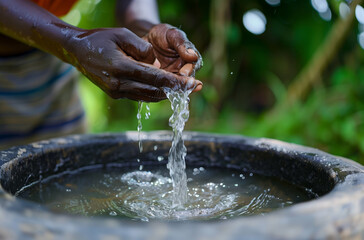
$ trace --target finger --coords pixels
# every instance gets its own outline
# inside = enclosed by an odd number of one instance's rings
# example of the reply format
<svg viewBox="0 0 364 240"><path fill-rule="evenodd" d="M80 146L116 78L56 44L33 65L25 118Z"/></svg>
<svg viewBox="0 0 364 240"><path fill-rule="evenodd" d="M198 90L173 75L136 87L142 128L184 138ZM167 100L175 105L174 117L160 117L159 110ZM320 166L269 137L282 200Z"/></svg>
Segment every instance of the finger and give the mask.
<svg viewBox="0 0 364 240"><path fill-rule="evenodd" d="M159 69L151 65L135 61L131 59L127 59L130 61L121 61L119 65L120 72L114 74L118 77L132 80L159 88L163 88L166 87L177 90L180 89L185 90L192 89L192 86L188 85L187 82L192 80L195 81L195 79L190 77L184 76L180 76L166 71L162 69Z"/></svg>
<svg viewBox="0 0 364 240"><path fill-rule="evenodd" d="M197 92L201 90L202 90L203 84L201 81L196 80L197 82L196 81L196 86L193 91L193 92Z"/></svg>
<svg viewBox="0 0 364 240"><path fill-rule="evenodd" d="M153 63L155 59L152 45L148 42L139 37L135 34L129 30L125 28L121 28L116 35L116 42L120 49L124 51L127 55L131 56L134 60L140 61L151 64Z"/></svg>
<svg viewBox="0 0 364 240"><path fill-rule="evenodd" d="M161 64L159 60L158 61L157 57L153 63L153 67L154 66L157 68L161 68Z"/></svg>
<svg viewBox="0 0 364 240"><path fill-rule="evenodd" d="M172 28L167 31L167 35L166 37L170 47L176 50L180 57L185 61L190 63L198 61L199 57L199 54L195 47L187 38L186 34L182 31L175 28Z"/></svg>
<svg viewBox="0 0 364 240"><path fill-rule="evenodd" d="M137 101L153 102L157 102L166 99L166 96L164 92L160 89L153 86L137 82L130 80L124 80L120 82L120 83L118 91L114 94L113 95L114 98L126 98Z"/></svg>
<svg viewBox="0 0 364 240"><path fill-rule="evenodd" d="M179 74L183 76L190 76L194 71L194 65L190 63L185 64L179 71Z"/></svg>

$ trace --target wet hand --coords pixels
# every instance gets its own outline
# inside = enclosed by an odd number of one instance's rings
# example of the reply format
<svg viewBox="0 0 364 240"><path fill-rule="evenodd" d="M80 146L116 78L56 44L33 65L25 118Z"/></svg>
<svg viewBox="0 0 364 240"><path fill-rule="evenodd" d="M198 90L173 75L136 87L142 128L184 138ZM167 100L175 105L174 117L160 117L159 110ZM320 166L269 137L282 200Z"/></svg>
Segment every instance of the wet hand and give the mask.
<svg viewBox="0 0 364 240"><path fill-rule="evenodd" d="M85 75L94 83L113 98L125 98L150 102L154 102L162 100L166 98L162 88L166 87L174 89L195 89L196 92L202 88L202 83L191 77L178 75L170 72L166 69L160 69L152 65L155 60L152 44L143 40L126 28L106 28L102 29L84 30L70 39L66 54L71 58L71 62Z"/></svg>
<svg viewBox="0 0 364 240"><path fill-rule="evenodd" d="M182 31L170 25L166 24L159 24L154 26L144 38L145 39L152 44L154 53L157 59L155 65L167 71L185 76L194 76L195 72L201 67L202 63L202 59L199 53L193 44L187 39L186 34Z"/></svg>

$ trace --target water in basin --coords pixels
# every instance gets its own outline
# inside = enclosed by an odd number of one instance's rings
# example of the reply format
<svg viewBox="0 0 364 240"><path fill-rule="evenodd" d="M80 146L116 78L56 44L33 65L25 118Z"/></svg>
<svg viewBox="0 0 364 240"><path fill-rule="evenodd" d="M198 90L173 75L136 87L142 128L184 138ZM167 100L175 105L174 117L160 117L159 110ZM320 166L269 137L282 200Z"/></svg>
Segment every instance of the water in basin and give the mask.
<svg viewBox="0 0 364 240"><path fill-rule="evenodd" d="M205 168L201 167L187 168L188 194L187 202L181 206L173 205L173 183L165 166L155 167L145 166L142 172L136 169L104 168L62 174L45 179L22 189L16 196L41 204L53 212L91 216L105 216L117 218L128 218L135 221L168 220L222 220L236 217L263 214L315 198L315 194L308 190L293 185L275 178L256 175L223 168Z"/></svg>

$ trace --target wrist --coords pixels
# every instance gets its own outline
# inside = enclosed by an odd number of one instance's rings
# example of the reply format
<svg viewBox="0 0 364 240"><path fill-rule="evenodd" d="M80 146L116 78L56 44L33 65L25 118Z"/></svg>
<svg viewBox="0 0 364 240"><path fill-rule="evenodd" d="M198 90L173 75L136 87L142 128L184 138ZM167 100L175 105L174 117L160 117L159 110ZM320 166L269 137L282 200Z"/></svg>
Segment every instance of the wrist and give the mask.
<svg viewBox="0 0 364 240"><path fill-rule="evenodd" d="M83 29L75 27L70 25L71 26L66 26L62 27L61 31L63 34L61 38L61 48L58 52L58 57L64 61L71 64L76 67L79 67L79 53L81 50L81 52L85 50L86 49L83 49L84 44L82 43L83 39L83 34L87 35L88 30Z"/></svg>

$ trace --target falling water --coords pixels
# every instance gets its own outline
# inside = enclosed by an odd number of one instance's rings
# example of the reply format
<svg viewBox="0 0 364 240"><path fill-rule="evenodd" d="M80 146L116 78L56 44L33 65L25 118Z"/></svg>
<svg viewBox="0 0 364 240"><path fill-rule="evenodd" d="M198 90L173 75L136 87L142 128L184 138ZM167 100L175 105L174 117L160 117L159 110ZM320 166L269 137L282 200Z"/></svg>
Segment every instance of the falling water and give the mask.
<svg viewBox="0 0 364 240"><path fill-rule="evenodd" d="M151 114L150 109L149 103L146 103L146 108L145 119L149 119Z"/></svg>
<svg viewBox="0 0 364 240"><path fill-rule="evenodd" d="M137 128L138 133L138 137L139 151L142 152L143 150L142 142L141 137L142 123L141 119L142 114L140 113L142 113L143 103L144 102L140 101L138 103L137 119L138 123Z"/></svg>
<svg viewBox="0 0 364 240"><path fill-rule="evenodd" d="M172 145L169 152L168 162L167 167L169 170L173 185L173 203L174 207L182 207L187 201L187 183L185 158L187 151L182 138L182 134L185 124L189 117L189 111L188 106L189 100L188 95L192 92L191 90L185 91L180 90L176 91L165 87L164 91L167 97L171 103L171 106L173 113L169 120L169 124L173 130L173 136Z"/></svg>

